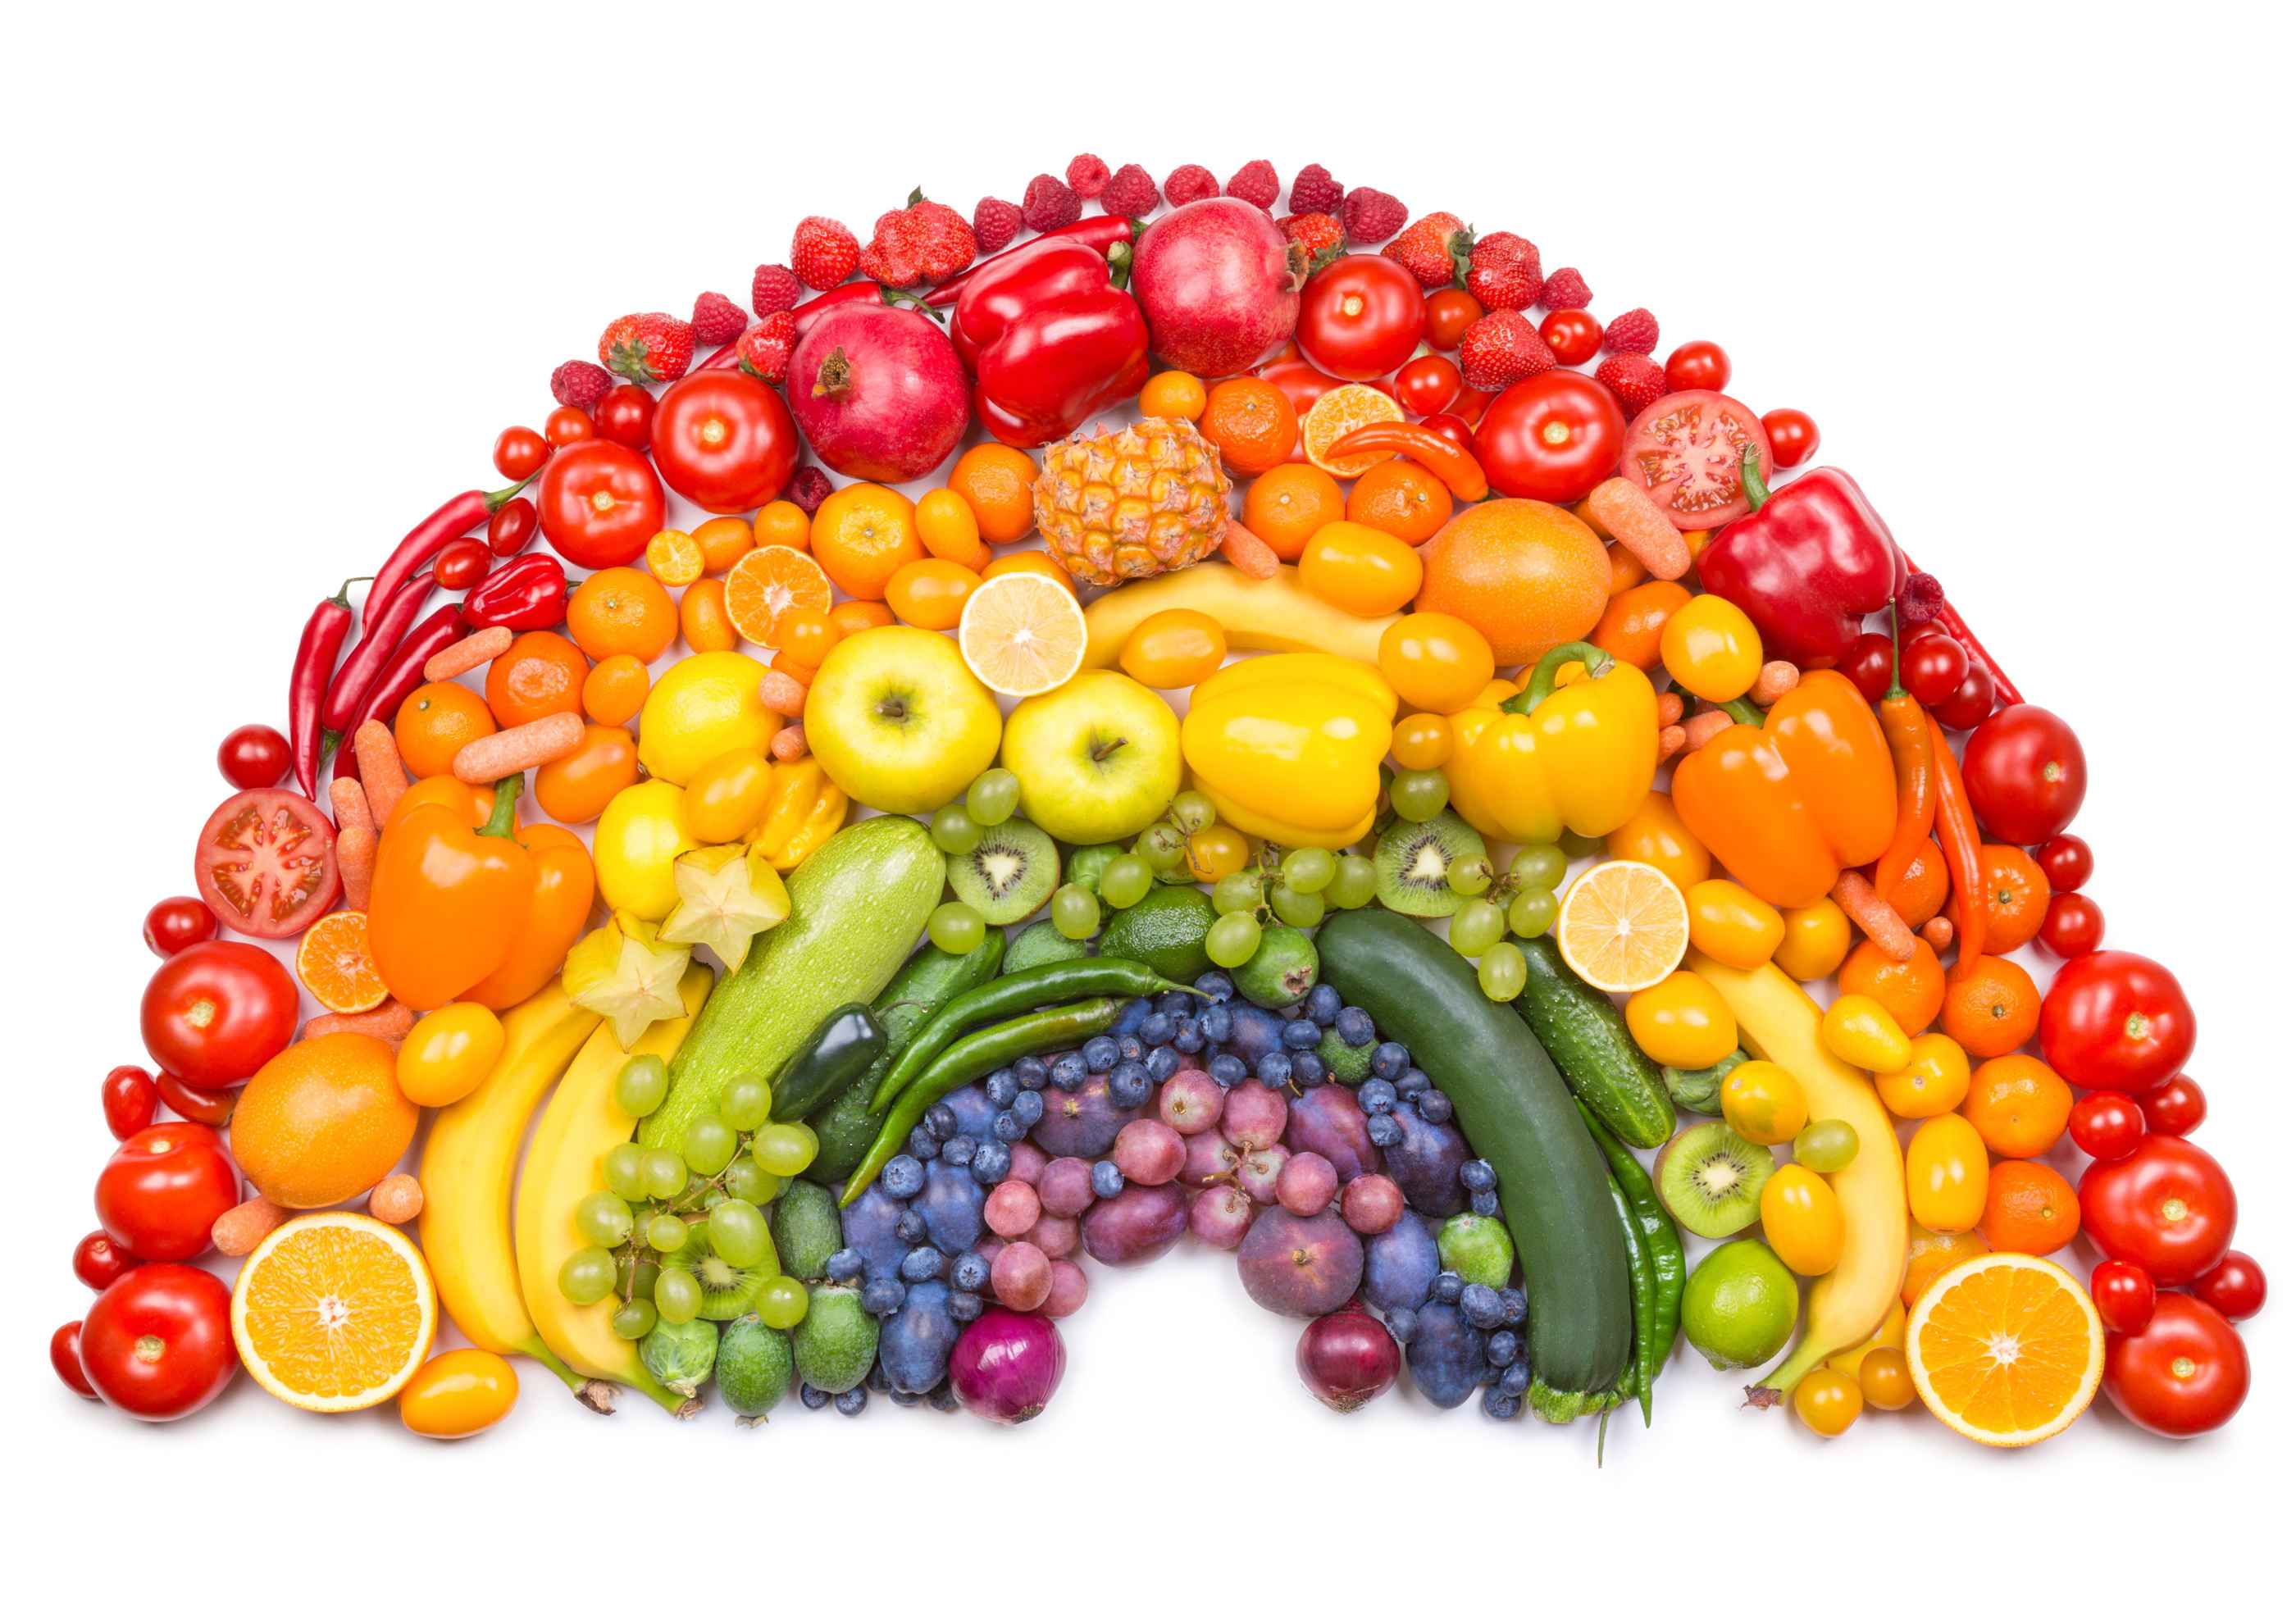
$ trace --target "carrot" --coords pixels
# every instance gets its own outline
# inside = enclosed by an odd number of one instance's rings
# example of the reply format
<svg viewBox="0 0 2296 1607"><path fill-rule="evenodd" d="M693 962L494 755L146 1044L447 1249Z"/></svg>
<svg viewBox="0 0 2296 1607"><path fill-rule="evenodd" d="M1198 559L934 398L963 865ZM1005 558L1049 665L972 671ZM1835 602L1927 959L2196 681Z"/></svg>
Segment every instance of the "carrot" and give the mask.
<svg viewBox="0 0 2296 1607"><path fill-rule="evenodd" d="M1280 559L1270 546L1240 523L1230 521L1221 544L1222 551L1230 564L1255 580L1272 578L1281 567Z"/></svg>
<svg viewBox="0 0 2296 1607"><path fill-rule="evenodd" d="M1980 836L1958 764L1935 717L1928 717L1928 727L1935 767L1937 836L1947 857L1953 890L1953 921L1960 939L1960 949L1950 976L1960 980L1984 953L1988 925L1985 900L1985 878L1980 858Z"/></svg>
<svg viewBox="0 0 2296 1607"><path fill-rule="evenodd" d="M1661 728L1680 723L1686 712L1683 700L1677 693L1669 692L1660 694L1657 700L1657 720Z"/></svg>
<svg viewBox="0 0 2296 1607"><path fill-rule="evenodd" d="M1902 963L1914 956L1916 939L1906 922L1863 875L1853 870L1841 871L1832 894L1834 902L1866 936L1875 943L1891 961Z"/></svg>
<svg viewBox="0 0 2296 1607"><path fill-rule="evenodd" d="M467 743L454 755L453 773L460 780L474 785L488 784L567 756L580 747L585 727L579 714L563 710L522 725L508 727Z"/></svg>
<svg viewBox="0 0 2296 1607"><path fill-rule="evenodd" d="M767 670L758 685L758 695L761 702L772 712L794 719L803 715L808 688L784 669L775 668Z"/></svg>
<svg viewBox="0 0 2296 1607"><path fill-rule="evenodd" d="M1920 931L1921 937L1934 951L1940 954L1952 943L1954 929L1951 921L1942 916L1936 916L1926 922Z"/></svg>
<svg viewBox="0 0 2296 1607"><path fill-rule="evenodd" d="M316 1016L302 1023L301 1037L306 1040L339 1032L355 1032L393 1044L405 1037L415 1023L414 1012L406 1005L394 999L366 1012L355 1014L328 1013Z"/></svg>
<svg viewBox="0 0 2296 1607"><path fill-rule="evenodd" d="M1660 732L1660 760L1661 764L1684 750L1687 742L1687 733L1681 723L1672 723L1663 726Z"/></svg>
<svg viewBox="0 0 2296 1607"><path fill-rule="evenodd" d="M792 762L806 757L809 749L804 728L801 725L791 725L777 733L769 743L769 751L775 759L783 762Z"/></svg>
<svg viewBox="0 0 2296 1607"><path fill-rule="evenodd" d="M371 824L345 826L338 832L335 847L336 861L347 907L362 912L369 907L379 845L379 833Z"/></svg>
<svg viewBox="0 0 2296 1607"><path fill-rule="evenodd" d="M376 824L367 805L365 791L357 779L348 775L340 775L330 783L329 795L339 831L364 826L371 831Z"/></svg>
<svg viewBox="0 0 2296 1607"><path fill-rule="evenodd" d="M1720 709L1710 709L1692 717L1684 723L1686 748L1695 752L1735 722L1730 712Z"/></svg>
<svg viewBox="0 0 2296 1607"><path fill-rule="evenodd" d="M423 679L430 683L450 680L490 661L510 650L516 637L508 627L496 626L479 631L431 654L423 666Z"/></svg>
<svg viewBox="0 0 2296 1607"><path fill-rule="evenodd" d="M384 1224L397 1225L410 1221L421 1213L424 1201L423 1192L417 1178L407 1173L393 1173L374 1185L369 1195L368 1205L369 1214Z"/></svg>
<svg viewBox="0 0 2296 1607"><path fill-rule="evenodd" d="M369 720L360 725L353 739L358 770L372 819L379 824L387 822L407 785L404 767L391 730L379 720Z"/></svg>
<svg viewBox="0 0 2296 1607"><path fill-rule="evenodd" d="M1788 660L1769 660L1764 664L1749 695L1757 706L1767 707L1775 702L1798 685L1800 675L1799 668Z"/></svg>
<svg viewBox="0 0 2296 1607"><path fill-rule="evenodd" d="M1614 477L1597 485L1586 500L1599 529L1632 553L1656 578L1672 580L1687 572L1692 562L1691 550L1683 535L1644 489L1624 478Z"/></svg>
<svg viewBox="0 0 2296 1607"><path fill-rule="evenodd" d="M291 1213L284 1208L258 1194L231 1208L217 1218L211 1227L211 1241L217 1252L234 1259L248 1256L273 1232L289 1219Z"/></svg>

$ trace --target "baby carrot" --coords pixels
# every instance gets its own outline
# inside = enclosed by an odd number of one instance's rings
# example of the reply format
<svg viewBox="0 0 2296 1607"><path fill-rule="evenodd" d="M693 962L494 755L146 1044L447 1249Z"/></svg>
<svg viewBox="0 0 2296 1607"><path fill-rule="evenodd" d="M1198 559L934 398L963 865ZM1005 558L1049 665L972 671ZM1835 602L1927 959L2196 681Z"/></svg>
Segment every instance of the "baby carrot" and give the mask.
<svg viewBox="0 0 2296 1607"><path fill-rule="evenodd" d="M1915 937L1901 917L1863 875L1853 870L1842 870L1831 894L1834 902L1850 919L1892 962L1904 963L1915 953Z"/></svg>
<svg viewBox="0 0 2296 1607"><path fill-rule="evenodd" d="M807 686L786 670L778 668L768 669L759 682L758 694L761 703L773 712L792 719L802 715L807 697Z"/></svg>
<svg viewBox="0 0 2296 1607"><path fill-rule="evenodd" d="M452 768L456 778L472 784L488 784L567 756L579 748L585 728L581 716L571 711L562 711L526 724L512 726L471 742L455 753Z"/></svg>
<svg viewBox="0 0 2296 1607"><path fill-rule="evenodd" d="M344 825L338 832L335 847L337 865L346 906L351 909L364 911L369 907L376 861L379 851L379 833L372 824Z"/></svg>
<svg viewBox="0 0 2296 1607"><path fill-rule="evenodd" d="M769 751L775 759L786 763L806 758L809 749L803 725L790 725L776 734L769 743Z"/></svg>
<svg viewBox="0 0 2296 1607"><path fill-rule="evenodd" d="M1280 566L1280 560L1270 546L1240 523L1230 521L1221 544L1223 553L1230 564L1253 579L1266 579L1274 577Z"/></svg>
<svg viewBox="0 0 2296 1607"><path fill-rule="evenodd" d="M488 627L438 651L424 662L423 679L430 683L449 680L488 663L509 650L516 637L508 627L496 626Z"/></svg>
<svg viewBox="0 0 2296 1607"><path fill-rule="evenodd" d="M357 728L353 740L357 766L371 818L377 822L386 822L407 785L405 770L390 729L380 720L367 720Z"/></svg>
<svg viewBox="0 0 2296 1607"><path fill-rule="evenodd" d="M1644 490L1624 478L1615 477L1599 483L1588 496L1587 505L1600 529L1632 553L1655 578L1677 579L1690 569L1692 554L1685 538Z"/></svg>
<svg viewBox="0 0 2296 1607"><path fill-rule="evenodd" d="M352 1014L331 1013L314 1017L304 1022L299 1034L304 1040L340 1032L355 1032L395 1045L411 1030L414 1022L414 1013L406 1005L394 999L366 1012Z"/></svg>
<svg viewBox="0 0 2296 1607"><path fill-rule="evenodd" d="M330 783L329 795L339 831L362 827L373 830L375 823L368 807L365 791L357 779L348 775L339 775Z"/></svg>
<svg viewBox="0 0 2296 1607"><path fill-rule="evenodd" d="M247 1257L274 1231L290 1218L290 1211L258 1194L226 1210L217 1217L211 1227L211 1241L217 1252L234 1259Z"/></svg>

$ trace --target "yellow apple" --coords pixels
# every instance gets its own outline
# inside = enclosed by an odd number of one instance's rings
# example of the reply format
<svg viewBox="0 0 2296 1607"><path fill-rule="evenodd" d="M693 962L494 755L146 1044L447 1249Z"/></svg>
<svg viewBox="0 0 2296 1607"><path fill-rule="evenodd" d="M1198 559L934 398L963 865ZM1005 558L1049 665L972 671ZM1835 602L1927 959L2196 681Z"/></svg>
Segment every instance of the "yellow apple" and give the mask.
<svg viewBox="0 0 2296 1607"><path fill-rule="evenodd" d="M1163 815L1180 786L1181 767L1178 719L1162 697L1124 675L1099 669L1078 674L1054 691L1025 700L1014 710L1005 728L1002 763L1021 781L1022 810L1036 824L1062 841L1081 846L1111 841L1139 832Z"/></svg>
<svg viewBox="0 0 2296 1607"><path fill-rule="evenodd" d="M997 703L968 668L955 642L942 634L908 627L889 626L863 630L838 643L823 663L808 690L804 717L808 746L832 781L856 801L888 813L914 814L936 808L957 796L992 761L997 748L1002 723Z"/></svg>

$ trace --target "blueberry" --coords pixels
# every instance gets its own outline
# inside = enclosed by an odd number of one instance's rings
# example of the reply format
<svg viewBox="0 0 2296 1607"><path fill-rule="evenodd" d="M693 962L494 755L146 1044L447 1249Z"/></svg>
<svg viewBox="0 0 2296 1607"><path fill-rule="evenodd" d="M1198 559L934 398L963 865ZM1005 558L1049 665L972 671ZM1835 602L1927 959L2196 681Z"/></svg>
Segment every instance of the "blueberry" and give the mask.
<svg viewBox="0 0 2296 1607"><path fill-rule="evenodd" d="M991 1127L992 1139L1008 1144L1019 1141L1025 1134L1026 1128L1010 1111L1000 1111Z"/></svg>
<svg viewBox="0 0 2296 1607"><path fill-rule="evenodd" d="M818 1410L829 1404L832 1398L825 1392L808 1383L800 1383L800 1393L801 1402L807 1410Z"/></svg>
<svg viewBox="0 0 2296 1607"><path fill-rule="evenodd" d="M957 1130L958 1119L956 1111L945 1102L938 1102L928 1110L922 1124L937 1138L945 1140Z"/></svg>
<svg viewBox="0 0 2296 1607"><path fill-rule="evenodd" d="M857 1387L835 1397L836 1410L841 1414L849 1418L859 1416L868 1405L868 1393L865 1389Z"/></svg>
<svg viewBox="0 0 2296 1607"><path fill-rule="evenodd" d="M1521 1353L1521 1337L1513 1329L1503 1328L1491 1332L1487 1340L1485 1348L1487 1361L1504 1368L1513 1362Z"/></svg>
<svg viewBox="0 0 2296 1607"><path fill-rule="evenodd" d="M1527 1394L1530 1381L1530 1369L1528 1360L1519 1358L1508 1365L1503 1373L1499 1387L1505 1394L1519 1398Z"/></svg>
<svg viewBox="0 0 2296 1607"><path fill-rule="evenodd" d="M864 1310L881 1318L899 1309L903 1297L902 1285L896 1279L872 1279L863 1289L861 1301Z"/></svg>
<svg viewBox="0 0 2296 1607"><path fill-rule="evenodd" d="M1382 1077L1375 1075L1366 1079L1357 1090L1357 1100L1360 1108L1366 1115L1373 1116L1392 1113L1397 1103L1397 1091L1393 1084Z"/></svg>
<svg viewBox="0 0 2296 1607"><path fill-rule="evenodd" d="M1139 1024L1152 1012L1153 1005L1148 998L1139 998L1131 1001L1124 1007L1113 1027L1114 1033L1119 1036L1136 1031Z"/></svg>
<svg viewBox="0 0 2296 1607"><path fill-rule="evenodd" d="M1199 1005L1195 995L1174 989L1158 996L1156 1002L1157 1010L1173 1018L1177 1028L1178 1022L1192 1016Z"/></svg>
<svg viewBox="0 0 2296 1607"><path fill-rule="evenodd" d="M1091 1175L1092 1188L1097 1198L1111 1199L1121 1193L1125 1185L1125 1179L1121 1171L1113 1160L1103 1160L1094 1164Z"/></svg>
<svg viewBox="0 0 2296 1607"><path fill-rule="evenodd" d="M895 1234L901 1243L912 1246L924 1242L927 1235L924 1217L914 1209L905 1209L896 1225Z"/></svg>
<svg viewBox="0 0 2296 1607"><path fill-rule="evenodd" d="M1014 1101L1010 1113L1021 1125L1024 1130L1032 1127L1042 1119L1045 1111L1045 1102L1040 1093L1024 1088Z"/></svg>
<svg viewBox="0 0 2296 1607"><path fill-rule="evenodd" d="M969 1323L980 1316L983 1308L983 1302L980 1293L958 1290L951 1293L947 1301L947 1309L951 1317L961 1323Z"/></svg>
<svg viewBox="0 0 2296 1607"><path fill-rule="evenodd" d="M1431 1283L1429 1292L1432 1300L1447 1304L1460 1303L1466 1285L1464 1281L1456 1272L1446 1270L1438 1274Z"/></svg>
<svg viewBox="0 0 2296 1607"><path fill-rule="evenodd" d="M986 1259L973 1251L965 1251L955 1257L949 1266L949 1280L955 1290L962 1292L975 1293L988 1286L990 1274L989 1264Z"/></svg>
<svg viewBox="0 0 2296 1607"><path fill-rule="evenodd" d="M1390 1332L1398 1344L1408 1344L1417 1325L1418 1314L1415 1308L1398 1308L1386 1313L1385 1322Z"/></svg>
<svg viewBox="0 0 2296 1607"><path fill-rule="evenodd" d="M1311 989L1305 1001L1305 1012L1308 1019L1320 1026L1330 1026L1334 1022L1343 1002L1337 989L1329 983L1319 983Z"/></svg>
<svg viewBox="0 0 2296 1607"><path fill-rule="evenodd" d="M1486 1284L1470 1283L1464 1286L1458 1300L1462 1311L1474 1326L1488 1330L1503 1326L1505 1320L1505 1302L1499 1291Z"/></svg>
<svg viewBox="0 0 2296 1607"><path fill-rule="evenodd" d="M1431 1087L1420 1093L1416 1101L1418 1111L1429 1122L1439 1123L1447 1122L1453 1114L1450 1099L1439 1090Z"/></svg>
<svg viewBox="0 0 2296 1607"><path fill-rule="evenodd" d="M1494 1389L1487 1389L1480 1398L1480 1409L1486 1416L1499 1422L1511 1421L1519 1415L1522 1407L1521 1396L1499 1393Z"/></svg>
<svg viewBox="0 0 2296 1607"><path fill-rule="evenodd" d="M1371 1069L1374 1075L1390 1080L1403 1072L1409 1065L1409 1054L1401 1044L1390 1041L1382 1043L1374 1050L1371 1060Z"/></svg>
<svg viewBox="0 0 2296 1607"><path fill-rule="evenodd" d="M1011 1152L1005 1143L993 1138L981 1142L970 1162L970 1169L972 1179L984 1189L992 1188L1009 1175L1011 1168Z"/></svg>
<svg viewBox="0 0 2296 1607"><path fill-rule="evenodd" d="M921 1160L913 1156L905 1154L897 1156L887 1162L879 1180L887 1194L895 1200L909 1200L922 1191L925 1178L924 1169ZM936 1144L936 1154L939 1146Z"/></svg>
<svg viewBox="0 0 2296 1607"><path fill-rule="evenodd" d="M1469 1204L1471 1211L1479 1216L1495 1217L1499 1214L1499 1198L1496 1190L1477 1190L1470 1195Z"/></svg>
<svg viewBox="0 0 2296 1607"><path fill-rule="evenodd" d="M1357 1006L1346 1006L1338 1013L1333 1023L1343 1042L1351 1046L1361 1046L1370 1044L1375 1036L1374 1025L1369 1013Z"/></svg>
<svg viewBox="0 0 2296 1607"><path fill-rule="evenodd" d="M1234 1019L1231 1012L1224 1004L1209 1006L1197 1020L1207 1042L1215 1044L1226 1042L1233 1033Z"/></svg>
<svg viewBox="0 0 2296 1607"><path fill-rule="evenodd" d="M921 1160L933 1159L937 1154L942 1139L934 1134L929 1126L922 1123L908 1136L905 1148L906 1154Z"/></svg>
<svg viewBox="0 0 2296 1607"><path fill-rule="evenodd" d="M1160 1045L1149 1051L1143 1062L1143 1068L1150 1078L1160 1084L1178 1070L1180 1058L1177 1051L1170 1045Z"/></svg>
<svg viewBox="0 0 2296 1607"><path fill-rule="evenodd" d="M992 1103L1001 1110L1008 1108L1019 1091L1017 1078L1007 1069L991 1073L985 1082L985 1091Z"/></svg>
<svg viewBox="0 0 2296 1607"><path fill-rule="evenodd" d="M890 1390L889 1397L894 1405L904 1407L915 1407L922 1405L925 1399L924 1396L898 1390Z"/></svg>
<svg viewBox="0 0 2296 1607"><path fill-rule="evenodd" d="M1222 1053L1212 1056L1207 1066L1207 1070L1216 1083L1225 1089L1232 1088L1242 1083L1249 1076L1249 1070L1241 1059L1230 1054Z"/></svg>
<svg viewBox="0 0 2296 1607"><path fill-rule="evenodd" d="M1062 1055L1050 1065L1048 1078L1054 1087L1064 1092L1073 1092L1082 1086L1090 1072L1081 1054L1071 1052Z"/></svg>
<svg viewBox="0 0 2296 1607"><path fill-rule="evenodd" d="M1255 1070L1259 1082L1271 1088L1281 1089L1288 1085L1291 1076L1292 1062L1290 1054L1279 1049L1265 1054L1259 1061Z"/></svg>
<svg viewBox="0 0 2296 1607"><path fill-rule="evenodd" d="M952 1385L945 1382L931 1391L927 1400L933 1410L944 1413L952 1413L958 1409L959 1404ZM978 1316L978 1302L976 1299L974 1315Z"/></svg>
<svg viewBox="0 0 2296 1607"><path fill-rule="evenodd" d="M1081 1052L1088 1070L1099 1072L1112 1070L1122 1058L1114 1037L1102 1035L1090 1039L1082 1047Z"/></svg>
<svg viewBox="0 0 2296 1607"><path fill-rule="evenodd" d="M1505 1324L1510 1327L1521 1327L1528 1319L1528 1300L1523 1291L1517 1288L1510 1287L1502 1291Z"/></svg>
<svg viewBox="0 0 2296 1607"><path fill-rule="evenodd" d="M1153 1094L1154 1082L1143 1064L1126 1063L1109 1075L1108 1092L1111 1105L1119 1110L1135 1110L1144 1104Z"/></svg>
<svg viewBox="0 0 2296 1607"><path fill-rule="evenodd" d="M1400 1143L1404 1136L1402 1126L1391 1113L1381 1113L1369 1117L1366 1125L1367 1136L1376 1146L1386 1148Z"/></svg>
<svg viewBox="0 0 2296 1607"><path fill-rule="evenodd" d="M1017 1081L1023 1090L1039 1090L1045 1086L1048 1077L1049 1066L1042 1058L1035 1055L1024 1055L1013 1062L1013 1070Z"/></svg>
<svg viewBox="0 0 2296 1607"><path fill-rule="evenodd" d="M925 1244L910 1250L901 1262L900 1275L907 1283L923 1283L941 1277L947 1265L947 1259L942 1252L930 1244Z"/></svg>
<svg viewBox="0 0 2296 1607"><path fill-rule="evenodd" d="M837 1283L848 1283L860 1274L864 1265L864 1258L858 1250L849 1247L833 1251L824 1263L824 1271L829 1280Z"/></svg>
<svg viewBox="0 0 2296 1607"><path fill-rule="evenodd" d="M1414 1066L1406 1068L1393 1079L1398 1095L1414 1095L1431 1087L1431 1080L1423 1070Z"/></svg>
<svg viewBox="0 0 2296 1607"><path fill-rule="evenodd" d="M1468 1160L1460 1167L1459 1180L1462 1185L1472 1193L1494 1189L1496 1184L1496 1170L1486 1161L1479 1159Z"/></svg>
<svg viewBox="0 0 2296 1607"><path fill-rule="evenodd" d="M1147 1015L1140 1024L1136 1034L1144 1045L1152 1045L1168 1043L1176 1028L1175 1021L1168 1014L1160 1012Z"/></svg>
<svg viewBox="0 0 2296 1607"><path fill-rule="evenodd" d="M1303 1089L1319 1086L1326 1080L1327 1070L1320 1054L1313 1050L1301 1050L1292 1055L1292 1073L1294 1081Z"/></svg>
<svg viewBox="0 0 2296 1607"><path fill-rule="evenodd" d="M1225 1001L1234 996L1234 987L1232 980L1225 971L1213 970L1199 976L1193 982L1194 987L1215 1001Z"/></svg>
<svg viewBox="0 0 2296 1607"><path fill-rule="evenodd" d="M939 1159L952 1165L964 1165L969 1163L980 1141L961 1134L947 1141L942 1147Z"/></svg>
<svg viewBox="0 0 2296 1607"><path fill-rule="evenodd" d="M1284 1047L1294 1050L1310 1049L1316 1047L1322 1040L1322 1030L1313 1021L1295 1020L1286 1023L1281 1032L1281 1042Z"/></svg>
<svg viewBox="0 0 2296 1607"><path fill-rule="evenodd" d="M1201 1054L1206 1045L1206 1039L1200 1022L1191 1019L1182 1022L1175 1032L1172 1047L1179 1053L1185 1054Z"/></svg>
<svg viewBox="0 0 2296 1607"><path fill-rule="evenodd" d="M1146 1053L1146 1046L1138 1036L1126 1033L1116 1040L1121 1060L1127 1062L1137 1062L1143 1060Z"/></svg>

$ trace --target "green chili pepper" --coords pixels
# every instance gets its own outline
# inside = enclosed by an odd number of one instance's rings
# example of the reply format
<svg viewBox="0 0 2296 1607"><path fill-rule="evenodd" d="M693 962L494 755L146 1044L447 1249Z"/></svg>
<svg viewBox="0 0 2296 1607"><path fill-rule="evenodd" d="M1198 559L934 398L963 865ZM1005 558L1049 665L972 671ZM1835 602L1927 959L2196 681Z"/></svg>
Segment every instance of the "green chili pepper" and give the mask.
<svg viewBox="0 0 2296 1607"><path fill-rule="evenodd" d="M1581 1107L1589 1126L1638 1226L1648 1257L1655 1301L1647 1325L1638 1320L1636 1337L1639 1378L1637 1394L1647 1423L1651 1412L1651 1389L1671 1352L1678 1330L1682 1300L1687 1275L1686 1256L1678 1229L1660 1202L1651 1178L1634 1153ZM1647 1365L1640 1365L1644 1332L1649 1335Z"/></svg>
<svg viewBox="0 0 2296 1607"><path fill-rule="evenodd" d="M1646 1399L1647 1379L1653 1364L1651 1352L1656 1300L1650 1250L1622 1189L1614 1177L1606 1179L1620 1224L1627 1253L1633 1305L1634 1352L1617 1387L1620 1393Z"/></svg>

